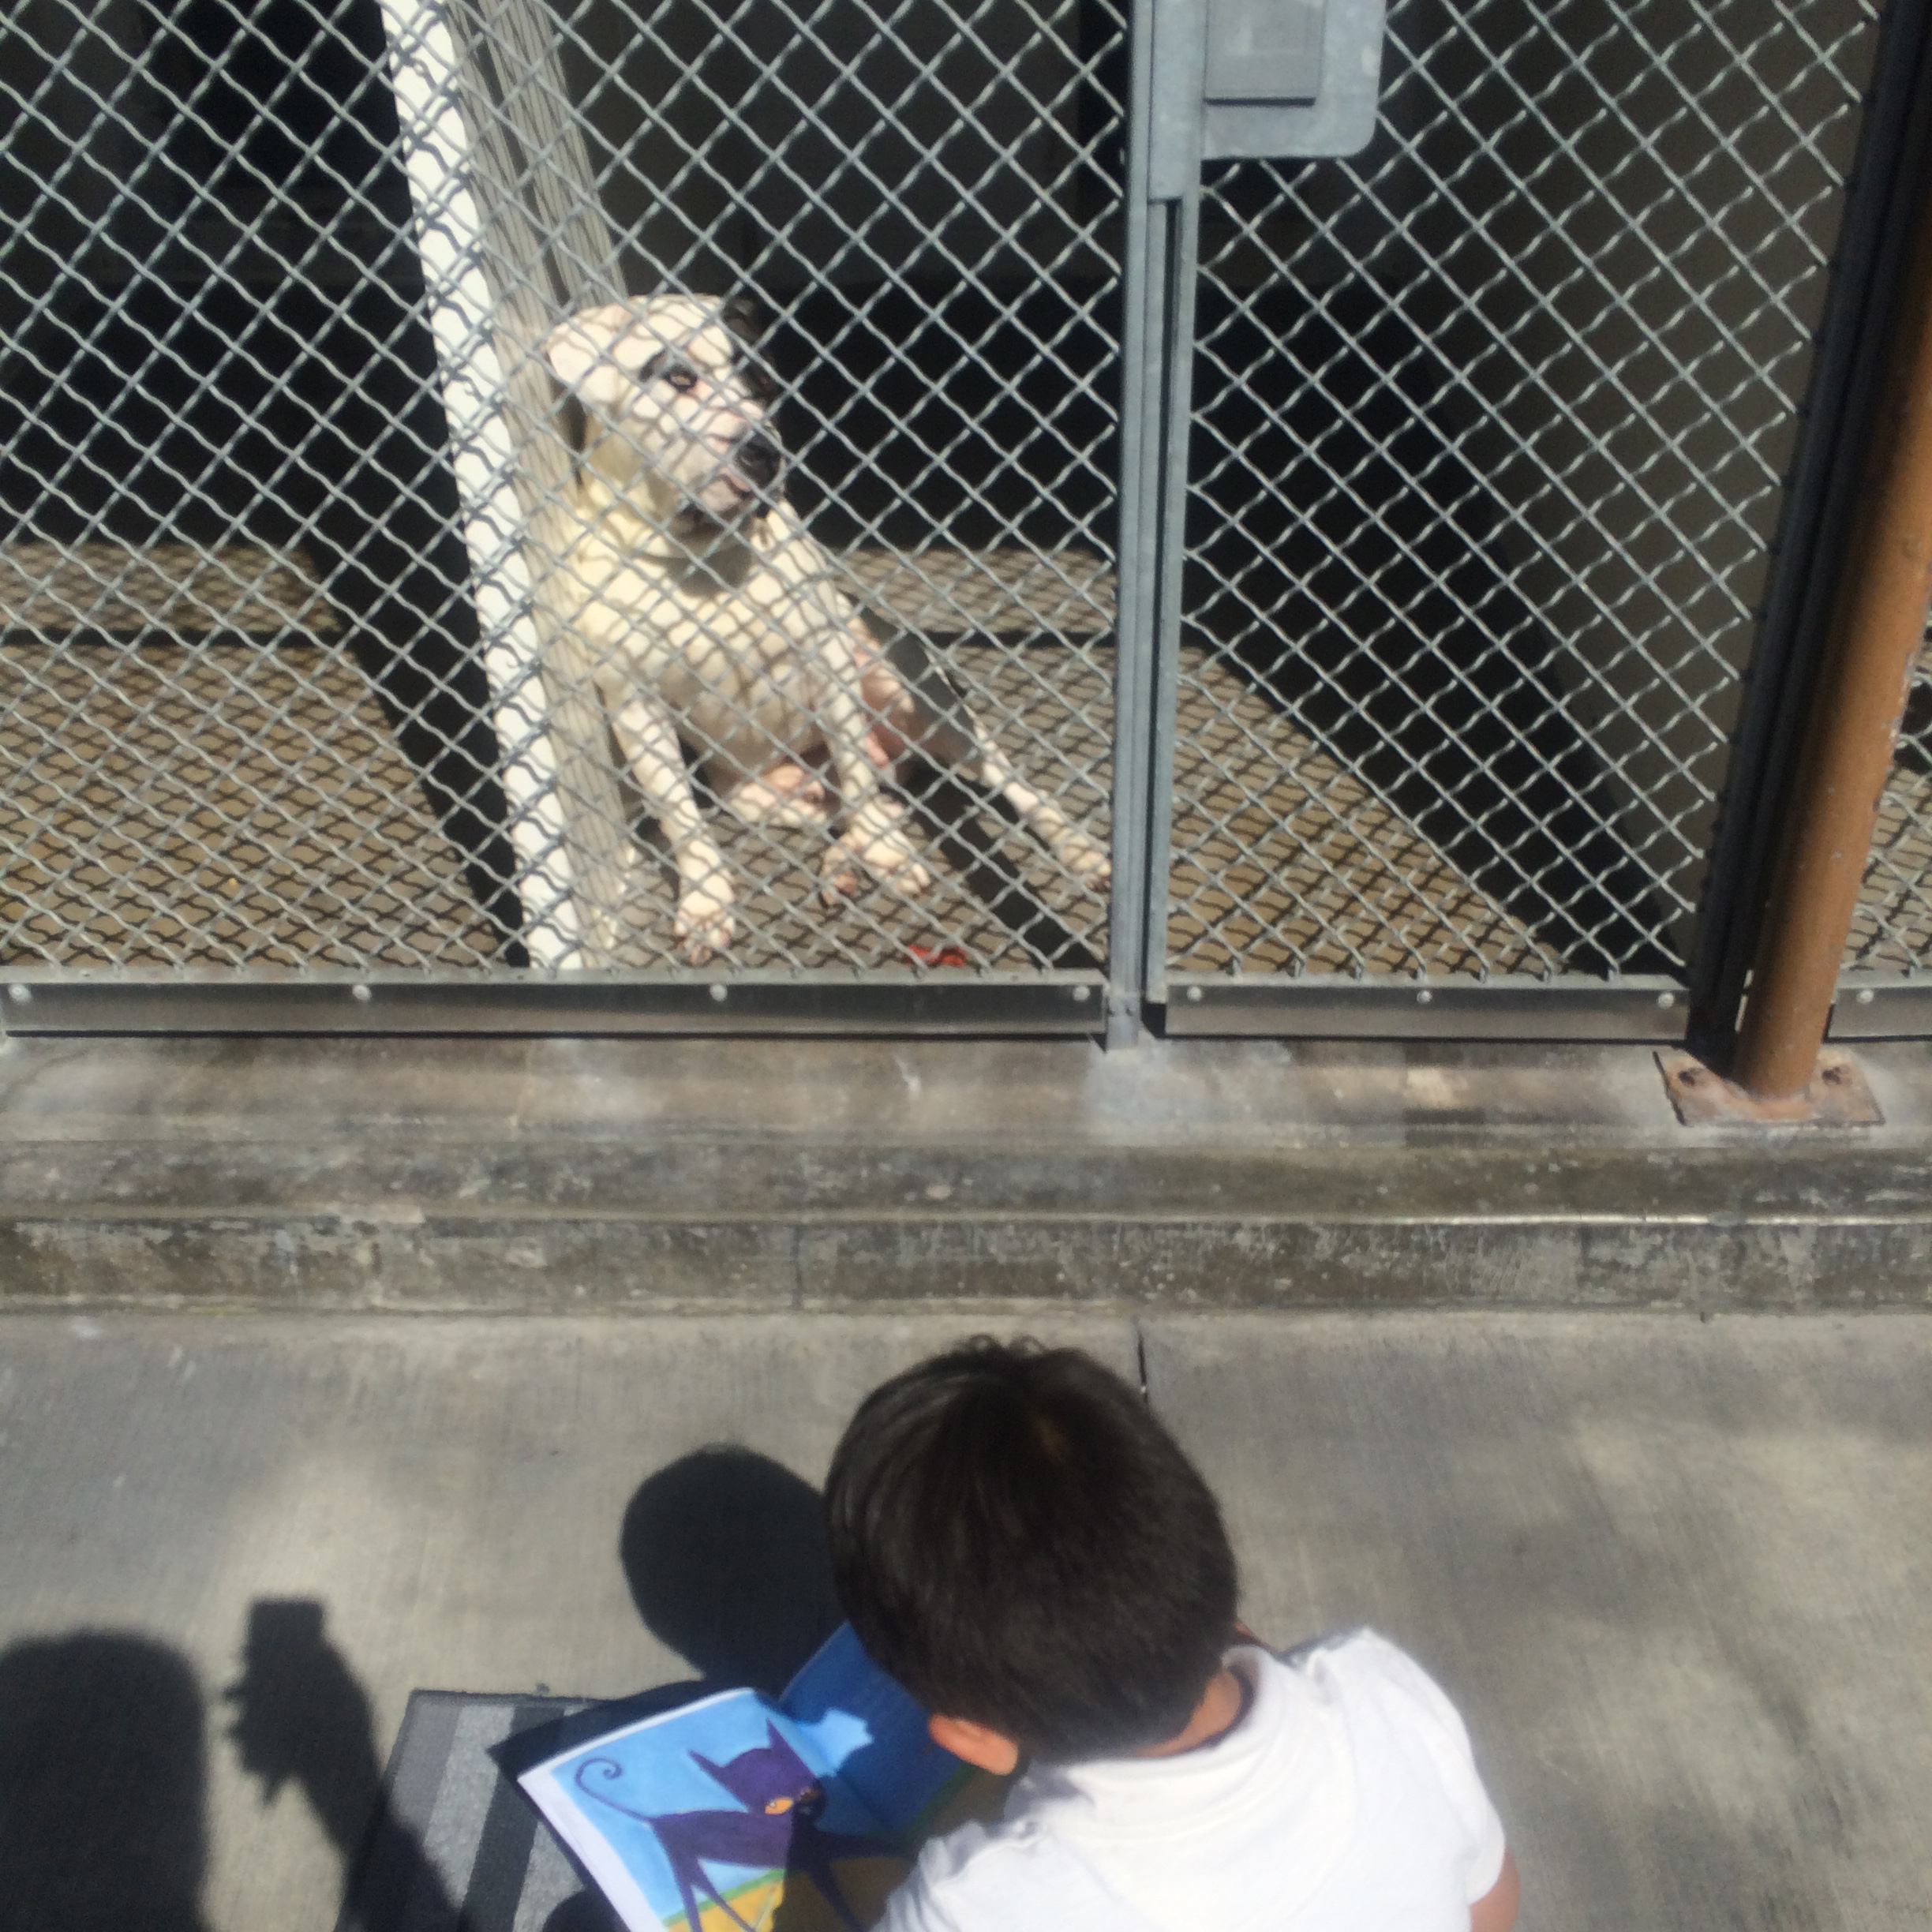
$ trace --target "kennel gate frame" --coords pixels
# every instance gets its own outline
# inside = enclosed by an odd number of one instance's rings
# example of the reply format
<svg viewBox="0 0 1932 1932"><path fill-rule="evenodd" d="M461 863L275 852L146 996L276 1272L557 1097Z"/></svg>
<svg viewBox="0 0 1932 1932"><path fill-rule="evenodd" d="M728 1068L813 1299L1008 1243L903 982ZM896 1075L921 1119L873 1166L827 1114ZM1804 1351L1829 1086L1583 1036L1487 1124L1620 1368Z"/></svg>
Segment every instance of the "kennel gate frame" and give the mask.
<svg viewBox="0 0 1932 1932"><path fill-rule="evenodd" d="M1771 568L1744 674L1744 700L1732 741L1695 945L1683 977L1637 974L1437 979L1169 971L1164 950L1175 709L1181 623L1178 581L1188 488L1189 384L1200 261L1202 148L1148 174L1144 192L1163 212L1174 287L1170 298L1169 452L1155 551L1170 561L1159 619L1156 672L1169 700L1158 712L1148 928L1140 948L1148 1003L1164 1009L1163 1032L1178 1035L1691 1043L1720 1059L1735 1037L1752 957L1765 941L1769 878L1785 826L1805 810L1795 767L1805 715L1829 668L1821 663L1833 595L1846 558L1887 344L1919 208L1932 198L1932 10L1925 0L1886 0L1878 21L1874 59L1793 451L1769 551ZM1878 1039L1932 1035L1932 986L1842 972L1827 1038ZM1155 22L1174 12L1177 0L1143 0Z"/></svg>
<svg viewBox="0 0 1932 1932"><path fill-rule="evenodd" d="M990 973L960 979L720 969L642 975L591 969L559 981L490 969L406 973L312 971L293 983L189 968L11 971L0 1020L10 1032L909 1032L1094 1033L1102 1024L1115 1044L1139 1037L1148 1005L1166 1003L1169 1031L1381 1037L1674 1039L1682 1035L1690 1002L1682 984L1593 979L1417 983L1164 974L1159 938L1170 815L1193 304L1198 283L1200 176L1155 141L1157 51L1163 32L1199 0L1133 0L1123 298L1114 885L1109 974ZM1904 139L1904 62L1884 66L1864 124L1861 184L1845 214L1844 262L1827 316L1795 481L1784 507L1785 531L1819 530L1809 545L1784 541L1755 661L1758 714L1801 683L1804 632L1792 586L1814 581L1855 410L1859 345L1874 328L1868 275L1884 241L1870 185ZM503 414L459 401L447 409L460 479L466 447L485 457L465 496L478 584L504 572ZM474 297L489 229L515 218L498 177L489 212L446 250L430 285L444 288L446 406L478 343ZM411 159L447 140L452 97L479 83L473 47L419 84L414 111L429 129ZM492 687L508 692L555 646L555 635L530 642L533 599L515 589L512 560L507 603L526 632ZM409 35L438 52L417 28L439 0L384 0L393 51ZM586 853L567 805L548 844L578 878L608 855ZM1740 753L1739 792L1769 792L1777 761L1761 748L1754 775ZM432 170L410 174L418 211L451 212ZM1925 0L1896 0L1893 31L1924 32ZM511 31L529 0L495 0L481 17ZM540 797L556 789L532 733L525 736ZM472 113L469 161L486 178L490 159ZM473 394L491 390L486 368L468 376ZM582 756L583 732L552 766ZM1762 820L1733 810L1725 829ZM1769 746L1777 734L1757 716L1758 735ZM1732 908L1733 934L1750 923Z"/></svg>

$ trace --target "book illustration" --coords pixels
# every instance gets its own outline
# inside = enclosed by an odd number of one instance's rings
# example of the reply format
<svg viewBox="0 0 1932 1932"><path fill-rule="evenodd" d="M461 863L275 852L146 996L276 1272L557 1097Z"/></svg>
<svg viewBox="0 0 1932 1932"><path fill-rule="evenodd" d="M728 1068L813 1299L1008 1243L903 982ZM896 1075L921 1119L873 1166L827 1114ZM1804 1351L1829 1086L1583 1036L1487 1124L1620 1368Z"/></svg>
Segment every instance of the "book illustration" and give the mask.
<svg viewBox="0 0 1932 1932"><path fill-rule="evenodd" d="M573 1780L591 1800L648 1824L665 1853L681 1901L686 1928L696 1932L706 1924L697 1897L702 1889L742 1932L759 1932L759 1924L740 1914L712 1874L714 1867L756 1869L768 1890L771 1876L807 1878L849 1932L865 1932L834 1868L834 1860L868 1856L899 1857L899 1848L876 1836L822 1829L828 1796L819 1778L769 1720L766 1741L719 1765L694 1749L691 1761L738 1802L739 1810L708 1809L652 1814L638 1813L615 1796L608 1787L624 1779L626 1766L615 1758L592 1756L578 1763Z"/></svg>
<svg viewBox="0 0 1932 1932"><path fill-rule="evenodd" d="M849 1625L842 1625L798 1673L783 1694L782 1710L890 1838L914 1851L934 1830L935 1818L964 1788L987 1781L930 1739L926 1713L901 1686L871 1661Z"/></svg>
<svg viewBox="0 0 1932 1932"><path fill-rule="evenodd" d="M749 1689L719 1694L586 1732L573 1718L571 1743L518 1771L519 1781L632 1932L861 1932L875 1923L921 1841L975 1775L930 1740L923 1711L870 1660L848 1630L837 1634L799 1675L778 1704Z"/></svg>

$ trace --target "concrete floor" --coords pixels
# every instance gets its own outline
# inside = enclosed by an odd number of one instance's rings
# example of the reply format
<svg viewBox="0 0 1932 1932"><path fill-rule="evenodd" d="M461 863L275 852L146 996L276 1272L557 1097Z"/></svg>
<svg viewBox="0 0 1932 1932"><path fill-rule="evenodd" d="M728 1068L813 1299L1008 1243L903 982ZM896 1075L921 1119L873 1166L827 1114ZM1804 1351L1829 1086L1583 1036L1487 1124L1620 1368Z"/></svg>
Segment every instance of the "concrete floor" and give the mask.
<svg viewBox="0 0 1932 1932"><path fill-rule="evenodd" d="M0 1317L0 1928L328 1932L348 1840L413 1686L615 1694L737 1663L781 1675L828 1613L811 1544L811 1493L845 1413L873 1380L973 1325L959 1315L560 1319L123 1314ZM1241 1552L1249 1620L1279 1641L1368 1620L1421 1655L1462 1703L1526 1874L1526 1932L1916 1927L1932 1906L1932 1321L1922 1316L1394 1313L1032 1319L1146 1376L1151 1395L1220 1487Z"/></svg>

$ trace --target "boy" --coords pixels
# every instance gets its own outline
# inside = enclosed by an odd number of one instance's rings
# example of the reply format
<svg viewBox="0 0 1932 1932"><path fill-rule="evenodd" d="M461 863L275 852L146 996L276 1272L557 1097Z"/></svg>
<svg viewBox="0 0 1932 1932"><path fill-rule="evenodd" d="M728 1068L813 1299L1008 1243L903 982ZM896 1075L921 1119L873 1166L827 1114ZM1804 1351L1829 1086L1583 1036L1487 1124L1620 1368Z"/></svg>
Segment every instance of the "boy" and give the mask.
<svg viewBox="0 0 1932 1932"><path fill-rule="evenodd" d="M1385 1640L1364 1631L1276 1659L1236 1623L1236 1571L1217 1505L1203 1480L1136 1391L1083 1353L979 1339L893 1377L862 1404L834 1455L826 1496L835 1582L864 1646L930 1710L933 1738L965 1761L1002 1777L1027 1762L998 1824L965 1825L930 1844L889 1904L879 1932L1508 1932L1516 1911L1517 1877L1457 1713L1421 1668Z"/></svg>

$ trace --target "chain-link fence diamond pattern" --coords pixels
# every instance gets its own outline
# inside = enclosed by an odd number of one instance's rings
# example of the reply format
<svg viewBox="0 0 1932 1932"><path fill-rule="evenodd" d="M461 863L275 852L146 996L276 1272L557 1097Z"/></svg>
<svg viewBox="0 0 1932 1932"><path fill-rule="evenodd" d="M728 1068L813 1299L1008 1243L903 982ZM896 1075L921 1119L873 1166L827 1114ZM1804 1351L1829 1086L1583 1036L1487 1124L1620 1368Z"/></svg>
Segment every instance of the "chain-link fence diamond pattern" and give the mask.
<svg viewBox="0 0 1932 1932"><path fill-rule="evenodd" d="M1928 642L1914 668L1891 769L1880 800L1877 828L1841 970L1873 977L1919 977L1932 966L1932 642Z"/></svg>
<svg viewBox="0 0 1932 1932"><path fill-rule="evenodd" d="M1108 550L1117 384L1119 114L1108 82L1122 26L1103 0L896 7L443 0L30 0L5 28L6 196L18 217L0 265L6 341L0 601L10 723L0 744L0 799L15 854L0 915L15 961L277 969L420 965L826 969L1093 967L1104 957L1114 598ZM552 332L600 304L672 294L754 298L770 331L732 382L769 379L751 411L784 451L784 491L814 545L811 596L943 711L968 704L977 735L948 748L928 733L888 770L878 816L909 862L824 863L839 827L837 751L731 684L734 620L704 620L684 661L711 683L673 708L676 762L734 906L731 938L706 950L680 917L681 839L622 744L628 650L583 627L584 557L628 511L586 490L597 414L561 397ZM814 812L752 814L743 781L765 778L831 795ZM718 545L661 510L657 526L689 573L718 563ZM882 757L893 718L866 714L859 733Z"/></svg>
<svg viewBox="0 0 1932 1932"><path fill-rule="evenodd" d="M1860 0L1724 0L1683 6L1578 0L1544 9L1493 0L1397 0L1390 13L1381 133L1355 162L1313 167L1249 161L1212 169L1201 212L1200 312L1168 955L1173 969L1434 976L1679 974L1692 942L1702 870L1871 58L1874 11Z"/></svg>
<svg viewBox="0 0 1932 1932"><path fill-rule="evenodd" d="M601 967L630 975L1087 968L1104 962L1113 718L1124 21L1106 0L23 0L2 27L0 502L0 814L13 857L0 897L0 946L14 963L274 974ZM1676 972L1685 954L1873 43L1870 0L1395 0L1377 142L1353 163L1215 164L1204 193L1166 940L1172 969L1471 978ZM754 298L769 326L716 388L783 453L783 490L818 560L786 581L840 632L848 606L930 716L971 711L964 746L902 757L857 665L859 733L889 765L881 807L907 863L826 863L841 826L812 810L747 811L743 781L839 792L851 722L819 738L720 670L733 622L702 620L672 726L698 825L677 822L619 724L634 672L586 618L586 551L621 539L623 507L586 486L598 413L559 383L552 331L575 313L665 294ZM1924 872L1900 777L1866 948L1919 957ZM655 531L687 575L718 560L691 527ZM693 878L729 891L731 933L691 917Z"/></svg>

